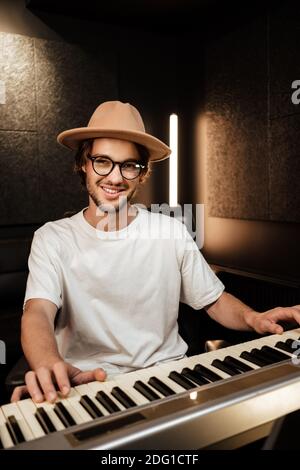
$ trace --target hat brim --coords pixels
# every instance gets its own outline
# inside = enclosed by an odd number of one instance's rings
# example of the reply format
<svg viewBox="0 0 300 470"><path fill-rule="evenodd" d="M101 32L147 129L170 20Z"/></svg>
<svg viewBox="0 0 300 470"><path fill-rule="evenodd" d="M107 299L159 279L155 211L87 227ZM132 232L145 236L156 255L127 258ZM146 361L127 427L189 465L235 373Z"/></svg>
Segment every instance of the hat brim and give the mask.
<svg viewBox="0 0 300 470"><path fill-rule="evenodd" d="M77 128L68 130L63 132L58 135L57 140L60 144L73 150L77 150L81 141L88 139L101 138L101 137L121 139L122 140L126 140L143 145L149 150L149 160L154 161L160 161L169 157L171 153L171 149L161 141L155 137L143 132L127 130L105 129L86 127L84 128Z"/></svg>

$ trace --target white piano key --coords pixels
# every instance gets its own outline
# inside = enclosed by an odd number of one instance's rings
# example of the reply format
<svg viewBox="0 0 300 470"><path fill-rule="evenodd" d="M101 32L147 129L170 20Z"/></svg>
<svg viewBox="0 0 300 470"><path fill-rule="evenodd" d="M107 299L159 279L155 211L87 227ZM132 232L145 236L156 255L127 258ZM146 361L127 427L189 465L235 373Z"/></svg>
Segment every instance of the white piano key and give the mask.
<svg viewBox="0 0 300 470"><path fill-rule="evenodd" d="M21 400L17 402L17 405L19 409L30 428L34 436L34 438L37 438L45 436L46 434L40 425L35 416L35 411L36 413L37 408L32 400L28 398L28 399Z"/></svg>
<svg viewBox="0 0 300 470"><path fill-rule="evenodd" d="M114 387L118 387L122 388L125 393L134 401L135 401L133 397L130 393L126 388L126 387L123 388L120 384L120 382L115 381L115 377L114 380L105 383L106 385L106 389L109 396L109 397L113 399L119 407L125 410L127 408L119 402L119 401L111 392ZM125 373L124 376L126 375Z"/></svg>
<svg viewBox="0 0 300 470"><path fill-rule="evenodd" d="M0 410L0 437L4 448L9 448L14 446L14 444L7 429L5 424L6 422L6 418L1 409Z"/></svg>
<svg viewBox="0 0 300 470"><path fill-rule="evenodd" d="M219 353L216 358L222 360L227 356L231 356L248 365L254 369L259 369L260 367L241 358L240 355L243 351L249 351L255 347L254 345L248 347L244 345L248 343L240 343L242 344L235 345L231 347L225 348L219 350L218 349Z"/></svg>
<svg viewBox="0 0 300 470"><path fill-rule="evenodd" d="M36 406L44 408L56 429L59 430L66 429L65 426L57 415L54 410L56 403L61 402L63 404L74 420L76 424L80 424L88 421L89 415L87 416L79 411L77 402L80 398L77 392L72 387L68 397L64 398L60 392L58 392L58 397L54 403L50 403L45 401L41 403L36 403Z"/></svg>
<svg viewBox="0 0 300 470"><path fill-rule="evenodd" d="M6 418L6 419L10 416L14 416L19 426L26 441L33 440L34 436L26 421L23 416L16 403L10 403L2 406L2 410Z"/></svg>
<svg viewBox="0 0 300 470"><path fill-rule="evenodd" d="M66 398L59 400L62 401L65 405L65 399L71 405L72 409L72 415L77 424L83 423L85 422L92 421L92 418L82 406L79 402L81 395L77 392L75 388L72 388L69 394ZM76 414L73 413L75 412Z"/></svg>
<svg viewBox="0 0 300 470"><path fill-rule="evenodd" d="M78 400L79 394L73 389L72 388L67 398L63 398L59 392L58 394L58 398L55 403L61 402L74 420L76 424L80 424L89 421L89 416L85 411L86 415L80 412L79 409L78 404Z"/></svg>
<svg viewBox="0 0 300 470"><path fill-rule="evenodd" d="M57 431L59 431L65 429L65 427L54 411L54 404L47 402L44 402L40 403L36 403L36 406L39 407L44 408L45 412L46 412Z"/></svg>
<svg viewBox="0 0 300 470"><path fill-rule="evenodd" d="M182 393L186 390L168 377L169 372L174 369L171 368L176 364L173 361L171 366L170 363L164 363L149 369L148 368L141 371L141 380L145 381L146 384L149 385L148 382L150 378L154 376L160 380L166 385L170 388L176 393ZM153 387L155 391L157 390Z"/></svg>
<svg viewBox="0 0 300 470"><path fill-rule="evenodd" d="M118 386L138 405L143 405L148 404L151 402L148 400L141 394L136 390L134 388L134 383L136 382L136 378L133 377L128 374L124 374L124 375L116 377L115 376L115 381L117 385Z"/></svg>
<svg viewBox="0 0 300 470"><path fill-rule="evenodd" d="M131 390L131 388L139 395L140 395L144 396L139 392L133 388L136 381L139 380L146 384L149 388L159 396L159 398L165 398L164 396L150 385L147 382L149 378L150 377L156 372L157 374L157 369L154 370L154 367L149 367L151 368L142 369L132 372L125 374L119 375L114 377L114 379L118 384L120 380L121 381L125 380L126 382L126 387ZM146 398L144 399L149 403L150 403ZM146 375L143 374L145 373Z"/></svg>
<svg viewBox="0 0 300 470"><path fill-rule="evenodd" d="M193 368L196 364L200 364L207 368L218 375L220 377L224 379L227 379L231 376L215 367L211 364L214 359L219 359L219 356L213 354L213 357L208 357L207 358L206 353L203 358L198 359L198 361L193 361Z"/></svg>

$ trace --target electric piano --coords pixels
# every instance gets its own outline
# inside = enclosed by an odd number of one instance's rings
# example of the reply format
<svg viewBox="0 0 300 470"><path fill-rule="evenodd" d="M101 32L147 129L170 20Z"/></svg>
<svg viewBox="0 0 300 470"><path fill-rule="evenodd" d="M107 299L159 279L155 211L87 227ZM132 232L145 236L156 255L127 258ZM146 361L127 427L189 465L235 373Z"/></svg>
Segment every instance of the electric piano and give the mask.
<svg viewBox="0 0 300 470"><path fill-rule="evenodd" d="M0 408L0 448L5 449L107 449L209 449L236 448L269 435L274 420L300 408L300 340L300 328L277 335L272 335L214 351L121 375L103 383L95 382L74 387L67 398L60 398L53 404L45 402L36 405L31 399L24 399L17 402L4 405Z"/></svg>

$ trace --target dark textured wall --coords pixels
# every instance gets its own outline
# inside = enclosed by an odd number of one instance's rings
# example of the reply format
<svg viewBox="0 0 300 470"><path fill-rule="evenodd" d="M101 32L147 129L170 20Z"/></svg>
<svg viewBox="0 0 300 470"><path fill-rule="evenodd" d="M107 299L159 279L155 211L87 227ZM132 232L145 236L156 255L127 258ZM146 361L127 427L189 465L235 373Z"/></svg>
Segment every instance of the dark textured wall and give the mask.
<svg viewBox="0 0 300 470"><path fill-rule="evenodd" d="M208 210L210 216L291 222L300 222L300 192L297 188L300 174L299 153L297 144L300 136L300 116L298 107L291 102L291 84L299 75L296 44L299 40L300 17L294 9L286 8L273 11L216 42L207 48L207 77L206 110L208 135L207 140L208 184Z"/></svg>
<svg viewBox="0 0 300 470"><path fill-rule="evenodd" d="M216 41L206 49L206 81L205 112L207 125L208 212L210 216L230 217L259 220L269 218L268 209L269 150L268 145L268 65L267 42L267 21L264 17L244 27L240 32L229 34L221 41Z"/></svg>
<svg viewBox="0 0 300 470"><path fill-rule="evenodd" d="M258 12L251 21L246 19L224 34L212 34L205 44L198 34L190 35L189 42L194 52L190 54L190 73L181 88L181 109L185 130L185 140L192 138L194 146L190 154L194 171L189 176L191 184L182 189L183 197L205 205L205 235L204 254L210 262L266 275L299 281L300 247L300 204L299 173L300 107L291 103L291 82L300 78L297 44L300 39L300 9L287 3L282 6L270 7L267 12ZM185 92L188 83L194 92L193 100L189 99L191 91ZM190 104L190 112L185 105L186 96ZM200 54L203 49L204 59Z"/></svg>
<svg viewBox="0 0 300 470"><path fill-rule="evenodd" d="M98 89L101 97L130 101L142 110L147 129L163 140L168 141L168 114L175 111L179 112L179 199L181 203L205 203L206 216L204 252L210 262L281 277L299 279L300 243L298 173L299 108L291 103L291 82L298 78L297 43L299 39L299 11L286 6L269 10L268 14L255 14L255 19L231 22L230 30L219 32L217 23L206 39L201 32L170 37L126 30L122 28L102 25L55 15L34 15L25 9L22 1L10 2L6 0L0 4L1 57L0 79L10 76L6 91L12 105L0 105L1 120L0 131L2 163L1 169L0 236L13 236L21 233L19 224L39 223L59 216L67 210L81 208L86 199L73 175L71 154L57 145L55 141L57 131L85 122L96 105ZM168 197L168 162L153 166L153 175L136 199L146 204L166 202ZM17 43L9 46L17 59L3 61L3 41L6 34ZM10 8L10 17L3 15L3 4ZM92 79L84 90L87 78L82 66ZM18 50L18 41L22 41L22 58ZM76 100L79 112L69 103ZM68 86L55 78L59 75ZM102 63L106 71L102 75ZM74 87L78 79L81 85ZM14 229L7 229L13 223Z"/></svg>
<svg viewBox="0 0 300 470"><path fill-rule="evenodd" d="M1 76L6 88L5 103L0 105L0 158L3 163L0 168L2 192L0 206L0 225L7 225L33 223L38 223L51 219L62 217L66 211L77 210L86 203L86 195L80 188L79 180L72 175L73 158L71 152L67 152L56 143L56 135L62 130L73 127L79 127L86 124L90 114L97 104L104 100L117 98L116 58L100 49L97 55L86 52L80 45L68 44L60 41L36 39L14 34L0 33L1 55Z"/></svg>
<svg viewBox="0 0 300 470"><path fill-rule="evenodd" d="M134 104L142 113L147 131L168 142L168 116L173 110L175 83L174 74L175 66L173 40L154 34L140 32L138 42L136 33L119 27L106 26L95 22L44 14L39 17L26 10L24 2L19 0L13 4L5 0L0 7L0 77L6 88L5 104L0 104L0 156L2 163L0 169L1 187L0 210L0 236L7 236L7 227L28 224L40 224L63 216L66 211L80 210L87 203L87 196L80 186L78 177L72 174L73 154L56 143L56 136L62 130L86 125L91 114L101 101L119 99ZM153 166L153 175L136 196L136 201L146 204L167 202L168 192L168 161Z"/></svg>

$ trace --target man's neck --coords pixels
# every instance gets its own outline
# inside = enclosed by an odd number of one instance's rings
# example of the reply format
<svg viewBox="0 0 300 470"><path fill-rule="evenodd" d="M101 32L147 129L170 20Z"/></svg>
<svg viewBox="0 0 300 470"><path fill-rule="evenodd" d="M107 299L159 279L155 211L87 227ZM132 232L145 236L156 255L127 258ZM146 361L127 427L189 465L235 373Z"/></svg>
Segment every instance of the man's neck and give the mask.
<svg viewBox="0 0 300 470"><path fill-rule="evenodd" d="M95 204L90 204L88 208L84 212L84 216L88 223L99 230L106 231L118 231L125 228L134 220L137 215L137 210L133 205L128 204L121 208L121 210L110 213L101 211Z"/></svg>

